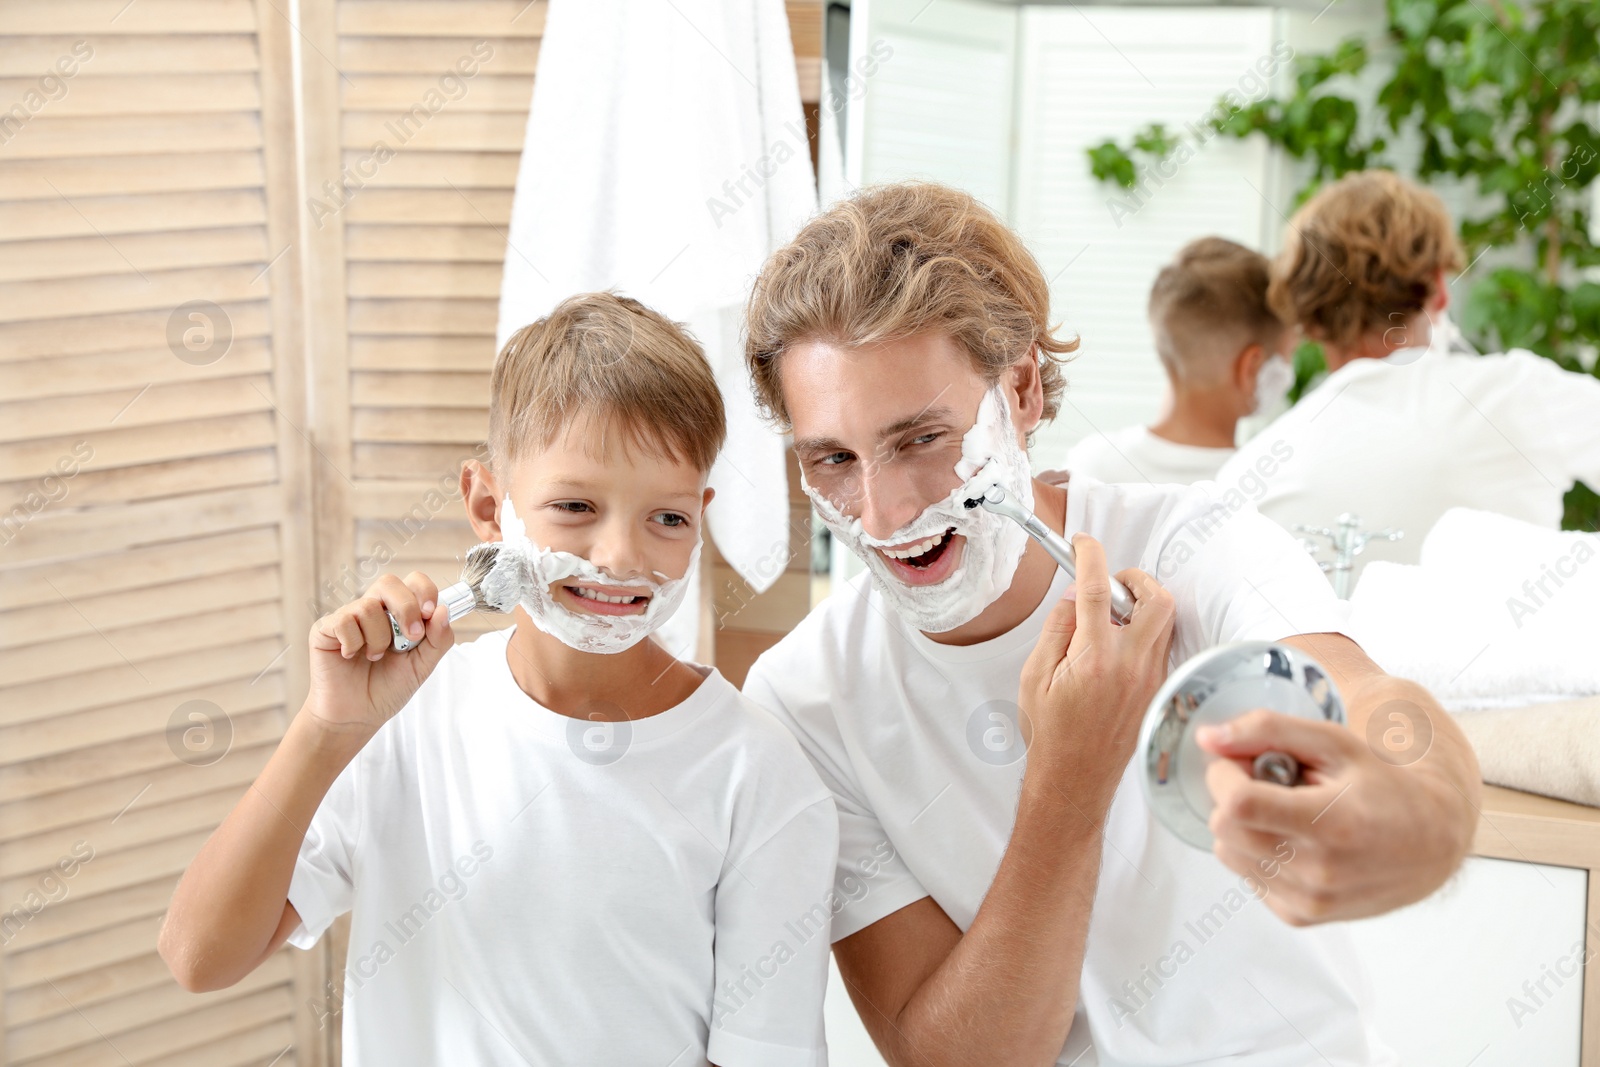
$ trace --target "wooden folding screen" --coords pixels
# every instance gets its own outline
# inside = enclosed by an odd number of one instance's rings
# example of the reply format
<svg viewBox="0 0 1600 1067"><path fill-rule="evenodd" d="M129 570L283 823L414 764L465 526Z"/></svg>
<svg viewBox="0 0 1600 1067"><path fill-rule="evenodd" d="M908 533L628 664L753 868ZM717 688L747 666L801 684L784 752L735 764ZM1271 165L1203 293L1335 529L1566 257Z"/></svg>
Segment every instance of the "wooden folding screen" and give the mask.
<svg viewBox="0 0 1600 1067"><path fill-rule="evenodd" d="M178 989L155 953L155 935L177 877L265 760L305 687L303 609L313 579L308 500L310 470L300 324L290 25L276 0L59 0L0 5L0 1050L8 1065L321 1063L314 1021L302 1004L322 988L317 956L282 953L233 989L197 997Z"/></svg>

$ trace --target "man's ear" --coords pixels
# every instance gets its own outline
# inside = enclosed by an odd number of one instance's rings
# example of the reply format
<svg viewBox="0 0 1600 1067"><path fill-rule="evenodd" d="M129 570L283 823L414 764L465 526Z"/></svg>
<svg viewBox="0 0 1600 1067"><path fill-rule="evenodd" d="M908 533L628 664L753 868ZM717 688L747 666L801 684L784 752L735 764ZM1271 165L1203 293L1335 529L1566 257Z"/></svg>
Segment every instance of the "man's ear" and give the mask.
<svg viewBox="0 0 1600 1067"><path fill-rule="evenodd" d="M1043 417L1044 401L1038 361L1038 350L1036 345L1030 348L1029 356L1012 365L1010 372L1011 401L1018 431L1026 438L1040 425Z"/></svg>
<svg viewBox="0 0 1600 1067"><path fill-rule="evenodd" d="M498 516L501 493L493 473L486 465L476 459L468 459L463 464L460 476L460 486L468 517L476 536L480 542L498 541L502 539Z"/></svg>
<svg viewBox="0 0 1600 1067"><path fill-rule="evenodd" d="M1450 295L1444 270L1436 271L1433 281L1433 289L1428 298L1426 305L1426 310L1433 313L1442 312L1448 308L1450 301Z"/></svg>

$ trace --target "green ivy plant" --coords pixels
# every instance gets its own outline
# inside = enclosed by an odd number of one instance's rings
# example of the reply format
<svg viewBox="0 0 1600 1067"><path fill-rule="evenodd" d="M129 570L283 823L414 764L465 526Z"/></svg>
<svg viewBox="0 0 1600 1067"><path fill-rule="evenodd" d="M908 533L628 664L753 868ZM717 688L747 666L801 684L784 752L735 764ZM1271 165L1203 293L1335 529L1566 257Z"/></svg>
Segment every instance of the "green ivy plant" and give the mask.
<svg viewBox="0 0 1600 1067"><path fill-rule="evenodd" d="M1481 206L1460 221L1460 237L1472 265L1494 249L1482 271L1470 270L1458 320L1463 331L1482 352L1525 347L1571 370L1600 376L1600 254L1591 231L1592 187L1600 175L1600 135L1593 126L1600 101L1600 2L1592 0L1386 0L1387 49L1375 60L1362 38L1347 39L1328 54L1295 57L1292 92L1248 102L1224 98L1205 120L1214 132L1239 139L1260 135L1306 166L1309 176L1297 197L1301 203L1324 182L1361 168L1398 166L1390 141L1403 132L1421 148L1410 169L1419 180L1442 179L1468 183L1480 193ZM1109 140L1088 150L1092 174L1129 190L1181 148L1183 138L1153 123L1122 144ZM1600 496L1580 483L1566 497L1565 529L1600 528ZM1296 354L1296 398L1323 376L1321 348L1305 344ZM1357 102L1354 79L1370 68L1384 79L1372 103Z"/></svg>

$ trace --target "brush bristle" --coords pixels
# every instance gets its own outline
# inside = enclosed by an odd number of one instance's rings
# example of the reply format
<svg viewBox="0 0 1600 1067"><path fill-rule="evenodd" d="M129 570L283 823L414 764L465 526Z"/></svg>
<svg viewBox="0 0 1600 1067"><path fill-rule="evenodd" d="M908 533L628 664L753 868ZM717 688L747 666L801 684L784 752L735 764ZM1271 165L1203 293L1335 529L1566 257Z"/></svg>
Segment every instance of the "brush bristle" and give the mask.
<svg viewBox="0 0 1600 1067"><path fill-rule="evenodd" d="M500 614L508 613L515 605L507 606L496 604L485 598L484 586L485 581L494 569L499 557L503 542L484 542L468 550L460 579L472 589L475 610Z"/></svg>

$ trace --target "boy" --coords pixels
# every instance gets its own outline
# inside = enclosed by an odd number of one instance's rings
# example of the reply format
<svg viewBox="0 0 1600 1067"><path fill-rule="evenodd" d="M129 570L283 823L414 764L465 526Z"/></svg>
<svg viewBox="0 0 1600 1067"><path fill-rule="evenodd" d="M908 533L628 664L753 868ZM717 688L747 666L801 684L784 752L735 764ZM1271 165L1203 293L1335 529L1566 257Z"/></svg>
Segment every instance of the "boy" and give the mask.
<svg viewBox="0 0 1600 1067"><path fill-rule="evenodd" d="M269 764L182 878L160 937L160 953L186 989L212 990L236 983L286 942L308 949L340 912L353 912L343 1007L343 1048L347 1064L684 1065L819 1067L827 1062L821 1020L837 827L834 804L791 736L710 668L676 660L645 635L669 615L700 545L708 473L726 434L721 397L700 349L678 326L631 300L604 293L573 297L508 341L492 377L489 465L467 461L461 491L479 539L502 540L532 555L514 627L458 647L427 575L381 576L365 595L313 624L310 693ZM386 609L419 644L410 653L393 653Z"/></svg>
<svg viewBox="0 0 1600 1067"><path fill-rule="evenodd" d="M1255 251L1220 237L1204 237L1189 243L1157 277L1149 297L1148 315L1158 354L1171 384L1164 414L1155 424L1093 434L1068 451L1066 469L1107 482L1142 482L1186 484L1212 479L1234 451L1241 420L1247 416L1274 417L1294 380L1290 357L1294 335L1267 305L1269 260Z"/></svg>

